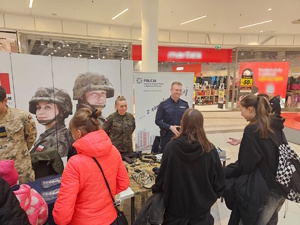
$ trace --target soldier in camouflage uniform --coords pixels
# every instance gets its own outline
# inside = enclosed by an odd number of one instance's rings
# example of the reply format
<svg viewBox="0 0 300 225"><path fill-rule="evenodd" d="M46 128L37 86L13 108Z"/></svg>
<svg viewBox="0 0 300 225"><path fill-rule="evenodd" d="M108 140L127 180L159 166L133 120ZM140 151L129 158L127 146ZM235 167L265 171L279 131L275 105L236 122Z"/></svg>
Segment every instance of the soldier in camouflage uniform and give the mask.
<svg viewBox="0 0 300 225"><path fill-rule="evenodd" d="M34 143L34 147L31 151L32 154L38 151L44 151L56 149L61 157L67 156L68 148L74 141L71 134L67 128L66 128L64 120L70 115L72 115L72 104L71 99L69 95L65 90L49 87L39 87L32 98L29 103L29 110L31 114L36 114L37 119L40 124L45 125L46 131L39 136L38 140Z"/></svg>
<svg viewBox="0 0 300 225"><path fill-rule="evenodd" d="M80 75L76 78L73 89L73 100L78 100L78 105L77 103L76 110L83 108L88 108L92 110L97 109L95 108L102 109L106 106L106 98L110 98L114 96L114 89L112 85L106 76L95 73L87 72ZM100 118L101 126L104 120L103 117Z"/></svg>
<svg viewBox="0 0 300 225"><path fill-rule="evenodd" d="M37 132L35 123L30 114L22 110L8 107L7 102L6 92L4 88L0 85L0 160L4 160L11 159L15 161L15 166L19 174L19 182L22 183L30 182L35 180L34 172L32 168L30 155L29 150L32 146L37 136Z"/></svg>
<svg viewBox="0 0 300 225"><path fill-rule="evenodd" d="M106 132L111 139L112 142L121 153L129 153L133 152L132 139L132 133L134 132L135 128L135 120L134 116L130 113L127 112L127 104L126 99L122 96L118 96L118 97L115 102L116 112L115 112L108 116L104 123L102 127Z"/></svg>

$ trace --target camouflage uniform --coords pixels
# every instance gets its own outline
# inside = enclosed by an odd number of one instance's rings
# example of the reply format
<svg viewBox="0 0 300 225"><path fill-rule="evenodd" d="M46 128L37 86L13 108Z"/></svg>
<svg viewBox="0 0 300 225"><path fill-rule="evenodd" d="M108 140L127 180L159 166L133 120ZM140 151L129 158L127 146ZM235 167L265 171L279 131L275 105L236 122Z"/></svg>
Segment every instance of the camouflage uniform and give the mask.
<svg viewBox="0 0 300 225"><path fill-rule="evenodd" d="M36 138L37 134L36 125L30 114L24 111L19 109L11 108L7 107L7 112L4 117L0 119L0 126L5 127L6 135L5 137L1 132L0 144L0 160L11 159L15 161L15 167L19 174L19 182L22 183L30 182L35 180L35 176L32 168L29 150L32 146Z"/></svg>
<svg viewBox="0 0 300 225"><path fill-rule="evenodd" d="M74 141L71 134L64 124L59 124L59 123L47 130L39 136L38 140L35 142L33 147L30 153L35 153L37 150L37 148L42 147L42 151L52 150L53 149L57 149L58 152L61 157L67 156L68 150L68 148L72 145Z"/></svg>
<svg viewBox="0 0 300 225"><path fill-rule="evenodd" d="M102 127L111 139L112 142L121 153L128 153L133 152L132 139L132 134L135 129L135 120L132 114L127 112L124 116L119 115L119 114L120 113L116 112L109 115L105 121Z"/></svg>
<svg viewBox="0 0 300 225"><path fill-rule="evenodd" d="M78 105L77 103L76 110L77 110L81 108L88 108L92 110L99 108L101 109L105 107L105 106L94 105L90 105L87 101L85 97L85 93L87 92L101 90L105 90L106 92L106 98L110 98L114 96L114 89L112 85L108 79L103 75L99 75L101 74L86 72L88 73L81 74L77 77L74 83L73 92L73 100L78 100ZM100 121L100 125L102 126L104 119L103 117L99 118Z"/></svg>
<svg viewBox="0 0 300 225"><path fill-rule="evenodd" d="M67 156L68 148L74 141L69 131L66 127L64 121L65 118L72 114L72 105L71 98L68 93L64 90L50 87L40 87L36 92L29 103L29 111L34 114L36 114L36 107L39 102L44 101L57 104L59 107L59 114L52 120L57 122L52 128L50 128L40 135L38 139L35 143L31 153L43 152L49 150L56 149L61 157Z"/></svg>

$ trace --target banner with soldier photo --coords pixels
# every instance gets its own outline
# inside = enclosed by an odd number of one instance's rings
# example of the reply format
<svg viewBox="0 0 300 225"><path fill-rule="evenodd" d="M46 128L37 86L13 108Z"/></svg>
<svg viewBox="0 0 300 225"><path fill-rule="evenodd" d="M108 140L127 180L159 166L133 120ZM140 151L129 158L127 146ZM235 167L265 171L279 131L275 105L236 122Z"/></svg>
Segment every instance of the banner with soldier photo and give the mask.
<svg viewBox="0 0 300 225"><path fill-rule="evenodd" d="M73 141L70 133L68 127L69 122L76 110L82 107L87 107L92 109L101 108L103 113L103 119L115 111L114 103L117 96L122 95L129 98L133 97L132 90L133 82L130 87L121 89L121 74L124 76L123 79L132 81L133 73L132 61L126 60L121 65L121 61L117 60L96 60L72 58L51 57L9 53L1 53L0 58L1 62L5 62L0 64L0 81L9 78L11 95L12 104L8 107L15 107L30 112L35 121L38 133L36 141L31 151L43 152L51 148L57 151L61 157L66 156L69 147ZM128 112L133 110L132 100L128 102Z"/></svg>
<svg viewBox="0 0 300 225"><path fill-rule="evenodd" d="M134 73L135 95L135 117L136 123L135 142L136 150L149 151L151 150L155 137L159 135L159 127L155 123L155 117L157 110L158 106L160 102L170 97L170 93L171 85L174 81L178 81L182 83L182 94L181 99L182 99L188 102L190 108L192 107L193 101L193 93L194 77L194 73L148 73L141 73Z"/></svg>

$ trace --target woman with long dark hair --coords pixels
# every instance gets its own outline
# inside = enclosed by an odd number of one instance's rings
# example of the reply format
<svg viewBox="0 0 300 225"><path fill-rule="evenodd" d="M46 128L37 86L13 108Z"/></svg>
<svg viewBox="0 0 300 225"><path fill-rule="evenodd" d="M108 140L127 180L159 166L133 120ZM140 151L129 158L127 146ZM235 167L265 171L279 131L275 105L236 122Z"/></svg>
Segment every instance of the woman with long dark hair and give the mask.
<svg viewBox="0 0 300 225"><path fill-rule="evenodd" d="M163 197L165 206L164 225L197 224L209 225L214 223L214 220L210 213L211 206L215 203L217 199L221 194L225 186L225 181L222 166L216 149L212 143L207 139L203 126L204 121L201 112L195 109L187 109L183 115L180 131L177 137L174 137L167 145L164 151L161 167L155 184L152 188L153 192L163 192Z"/></svg>
<svg viewBox="0 0 300 225"><path fill-rule="evenodd" d="M253 212L251 216L249 215L249 211L245 212L247 219L243 217L242 208L237 207L235 210L240 211L237 213L233 210L229 224L239 224L232 222L237 220L233 218L233 215L240 215L243 224L254 224L256 225L277 224L278 220L278 213L281 207L284 202L284 198L281 196L279 188L276 183L275 178L278 165L279 155L278 148L275 142L275 140L281 143L283 135L283 124L284 120L279 116L271 113L271 107L267 99L262 96L248 95L241 100L240 105L241 114L249 123L245 128L243 136L241 141L238 158L237 178L241 176L253 173L257 170L261 173L268 189L268 193L265 197L265 199L259 199L262 203L257 209L257 211L251 211ZM258 195L253 193L253 198L246 200L246 205ZM252 202L256 204L258 202Z"/></svg>

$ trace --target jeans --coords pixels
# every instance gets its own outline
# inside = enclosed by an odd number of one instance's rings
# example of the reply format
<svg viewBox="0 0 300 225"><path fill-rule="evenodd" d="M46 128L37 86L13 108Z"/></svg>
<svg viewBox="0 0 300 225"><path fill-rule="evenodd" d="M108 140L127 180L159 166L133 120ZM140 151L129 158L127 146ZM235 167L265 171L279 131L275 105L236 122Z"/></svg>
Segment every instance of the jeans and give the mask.
<svg viewBox="0 0 300 225"><path fill-rule="evenodd" d="M286 199L279 194L275 192L271 191L262 207L259 211L258 217L255 224L258 225L276 225L278 222L278 213L280 210L285 200Z"/></svg>

